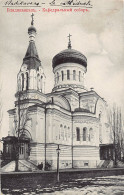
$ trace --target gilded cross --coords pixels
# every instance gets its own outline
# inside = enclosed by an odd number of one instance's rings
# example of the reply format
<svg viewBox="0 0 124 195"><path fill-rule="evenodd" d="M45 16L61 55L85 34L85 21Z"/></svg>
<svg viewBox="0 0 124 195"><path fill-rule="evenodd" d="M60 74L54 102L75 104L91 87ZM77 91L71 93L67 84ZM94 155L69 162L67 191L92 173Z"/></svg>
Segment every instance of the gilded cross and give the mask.
<svg viewBox="0 0 124 195"><path fill-rule="evenodd" d="M34 17L33 19L34 15L33 12L31 16L32 18L31 25L35 24L34 23Z"/></svg>
<svg viewBox="0 0 124 195"><path fill-rule="evenodd" d="M69 35L66 37L69 37L68 48L69 49L71 49L71 42L70 38L72 35L71 36L69 32Z"/></svg>
<svg viewBox="0 0 124 195"><path fill-rule="evenodd" d="M72 35L71 36L69 32L69 35L66 37L69 37L69 43L71 41L70 38Z"/></svg>

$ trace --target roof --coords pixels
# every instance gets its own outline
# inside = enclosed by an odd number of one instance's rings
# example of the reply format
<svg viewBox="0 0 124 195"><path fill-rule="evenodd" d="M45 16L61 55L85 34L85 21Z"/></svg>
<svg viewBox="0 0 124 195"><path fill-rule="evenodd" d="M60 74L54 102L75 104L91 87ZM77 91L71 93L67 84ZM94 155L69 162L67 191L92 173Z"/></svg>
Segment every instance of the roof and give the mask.
<svg viewBox="0 0 124 195"><path fill-rule="evenodd" d="M91 95L95 95L100 98L103 102L107 104L107 102L103 99L105 98L102 98L99 94L98 96L98 92L97 94L94 90L89 90L91 91L87 91L85 92L79 93L80 97L83 96L84 96L84 97L88 95L88 96Z"/></svg>
<svg viewBox="0 0 124 195"><path fill-rule="evenodd" d="M36 33L36 29L33 25L28 28L28 33L32 32L30 31L35 31Z"/></svg>
<svg viewBox="0 0 124 195"><path fill-rule="evenodd" d="M69 62L73 63L77 63L84 66L85 67L87 67L87 58L80 52L76 50L70 48L66 49L62 51L56 55L54 57L52 61L52 65L54 69L57 65L64 63L69 63Z"/></svg>
<svg viewBox="0 0 124 195"><path fill-rule="evenodd" d="M23 60L23 65L24 63L28 65L28 67L26 68L31 69L39 69L39 66L41 66L41 62L39 58L38 53L36 48L35 43L34 41L30 41L29 44L26 54Z"/></svg>

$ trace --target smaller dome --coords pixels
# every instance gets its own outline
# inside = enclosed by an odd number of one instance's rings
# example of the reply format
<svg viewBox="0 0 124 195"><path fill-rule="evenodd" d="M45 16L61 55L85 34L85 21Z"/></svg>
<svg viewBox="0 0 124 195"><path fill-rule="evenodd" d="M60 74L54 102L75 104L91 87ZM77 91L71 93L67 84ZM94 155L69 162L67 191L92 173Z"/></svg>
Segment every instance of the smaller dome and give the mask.
<svg viewBox="0 0 124 195"><path fill-rule="evenodd" d="M30 31L35 31L36 33L36 29L33 25L28 28L28 33L32 32Z"/></svg>

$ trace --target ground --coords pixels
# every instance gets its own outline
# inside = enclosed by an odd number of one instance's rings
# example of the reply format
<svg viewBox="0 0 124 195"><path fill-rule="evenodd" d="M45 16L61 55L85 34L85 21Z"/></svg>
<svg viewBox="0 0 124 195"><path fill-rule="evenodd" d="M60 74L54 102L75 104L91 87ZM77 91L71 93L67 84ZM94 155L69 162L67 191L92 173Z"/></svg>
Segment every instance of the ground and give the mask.
<svg viewBox="0 0 124 195"><path fill-rule="evenodd" d="M69 174L62 174L60 171L60 182L56 182L56 173L50 172L52 173L46 173L42 174L42 173L37 174L31 173L33 174L11 174L10 177L6 176L7 175L2 175L2 193L8 195L12 194L13 195L18 195L20 194L25 195L42 194L49 195L47 194L56 195L108 195L124 195L124 176L123 172L124 170L120 170L123 175L109 176L99 177L98 174L94 174L98 176L94 177L90 177L90 175L86 177L84 177L85 173L83 175L81 172L77 173L77 172L73 173L73 175L71 171Z"/></svg>

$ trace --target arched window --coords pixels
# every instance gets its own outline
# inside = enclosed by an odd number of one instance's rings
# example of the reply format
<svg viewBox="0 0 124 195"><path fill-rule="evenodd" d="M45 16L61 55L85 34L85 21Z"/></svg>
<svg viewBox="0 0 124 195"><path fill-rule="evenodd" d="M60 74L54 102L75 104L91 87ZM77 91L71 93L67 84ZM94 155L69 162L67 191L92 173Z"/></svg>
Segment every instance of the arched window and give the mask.
<svg viewBox="0 0 124 195"><path fill-rule="evenodd" d="M42 92L43 82L43 76L41 76L40 85L41 92Z"/></svg>
<svg viewBox="0 0 124 195"><path fill-rule="evenodd" d="M99 116L99 120L101 120L101 118L102 112L100 110Z"/></svg>
<svg viewBox="0 0 124 195"><path fill-rule="evenodd" d="M64 127L64 134L65 140L67 140L68 134L67 133L67 129L65 125Z"/></svg>
<svg viewBox="0 0 124 195"><path fill-rule="evenodd" d="M55 84L57 84L57 79L56 74L54 78Z"/></svg>
<svg viewBox="0 0 124 195"><path fill-rule="evenodd" d="M93 137L93 129L91 127L89 130L89 141L92 141Z"/></svg>
<svg viewBox="0 0 124 195"><path fill-rule="evenodd" d="M59 73L57 71L57 84L59 80Z"/></svg>
<svg viewBox="0 0 124 195"><path fill-rule="evenodd" d="M64 140L64 129L62 125L61 126L61 139Z"/></svg>
<svg viewBox="0 0 124 195"><path fill-rule="evenodd" d="M22 77L19 76L18 79L18 91L21 91L22 89L22 85L21 87L22 83Z"/></svg>
<svg viewBox="0 0 124 195"><path fill-rule="evenodd" d="M63 129L64 133L64 139L62 140L66 140L66 124L64 127L64 131Z"/></svg>
<svg viewBox="0 0 124 195"><path fill-rule="evenodd" d="M79 71L79 83L81 80L81 71Z"/></svg>
<svg viewBox="0 0 124 195"><path fill-rule="evenodd" d="M62 136L61 131L62 133L62 127L63 127L61 123L59 131L59 139L61 139L61 134Z"/></svg>
<svg viewBox="0 0 124 195"><path fill-rule="evenodd" d="M76 140L79 141L80 141L80 130L77 126L76 131Z"/></svg>
<svg viewBox="0 0 124 195"><path fill-rule="evenodd" d="M68 138L72 137L71 136L70 127L68 127Z"/></svg>
<svg viewBox="0 0 124 195"><path fill-rule="evenodd" d="M61 71L62 78L62 82L64 79L64 73L65 72Z"/></svg>
<svg viewBox="0 0 124 195"><path fill-rule="evenodd" d="M9 153L9 145L7 143L5 146L5 152L8 153Z"/></svg>
<svg viewBox="0 0 124 195"><path fill-rule="evenodd" d="M86 141L87 132L87 128L85 126L83 129L83 141Z"/></svg>
<svg viewBox="0 0 124 195"><path fill-rule="evenodd" d="M20 146L19 151L20 149L20 154L24 154L24 143L21 143Z"/></svg>
<svg viewBox="0 0 124 195"><path fill-rule="evenodd" d="M40 87L40 75L38 73L37 78L37 88L39 91Z"/></svg>
<svg viewBox="0 0 124 195"><path fill-rule="evenodd" d="M70 80L70 70L67 70L67 80Z"/></svg>
<svg viewBox="0 0 124 195"><path fill-rule="evenodd" d="M24 76L23 72L21 76L22 78L22 92L24 89Z"/></svg>
<svg viewBox="0 0 124 195"><path fill-rule="evenodd" d="M29 83L28 72L26 72L26 89L27 91L29 87Z"/></svg>
<svg viewBox="0 0 124 195"><path fill-rule="evenodd" d="M76 80L76 72L77 71L73 70L73 80Z"/></svg>

